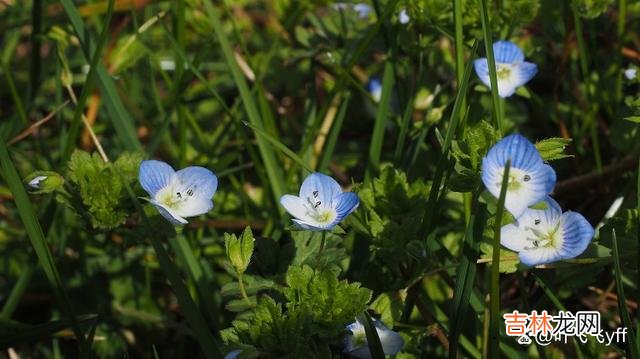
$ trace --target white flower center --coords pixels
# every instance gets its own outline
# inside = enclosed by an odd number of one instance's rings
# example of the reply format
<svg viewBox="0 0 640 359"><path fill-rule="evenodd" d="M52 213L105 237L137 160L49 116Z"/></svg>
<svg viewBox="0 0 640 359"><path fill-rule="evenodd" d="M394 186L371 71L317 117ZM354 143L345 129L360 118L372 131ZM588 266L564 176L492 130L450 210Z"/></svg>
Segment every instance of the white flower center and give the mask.
<svg viewBox="0 0 640 359"><path fill-rule="evenodd" d="M174 210L178 210L189 198L193 197L194 193L194 189L190 188L185 191L184 189L178 190L172 183L164 188L157 192L155 199L158 203L163 205Z"/></svg>
<svg viewBox="0 0 640 359"><path fill-rule="evenodd" d="M527 240L532 245L524 247L525 250L531 250L543 248L557 248L562 241L562 232L560 228L560 223L559 219L555 225L542 229L536 228L542 223L541 219L536 218L534 221L533 226L529 227L528 225L525 229L531 236L527 236Z"/></svg>
<svg viewBox="0 0 640 359"><path fill-rule="evenodd" d="M496 63L496 75L498 80L504 80L508 79L511 75L512 70L511 65L507 64L498 63L497 65Z"/></svg>
<svg viewBox="0 0 640 359"><path fill-rule="evenodd" d="M507 184L507 192L517 192L523 188L523 184L530 181L532 179L531 175L530 175L519 169L515 168L511 168L509 172L509 176ZM496 183L497 188L501 188L502 179L504 175L504 170L499 174L500 181Z"/></svg>
<svg viewBox="0 0 640 359"><path fill-rule="evenodd" d="M320 199L319 190L312 191L312 196L306 197L306 202L304 205L307 210L306 214L315 221L320 224L327 224L333 222L337 214L334 208L329 207L327 203L323 203Z"/></svg>

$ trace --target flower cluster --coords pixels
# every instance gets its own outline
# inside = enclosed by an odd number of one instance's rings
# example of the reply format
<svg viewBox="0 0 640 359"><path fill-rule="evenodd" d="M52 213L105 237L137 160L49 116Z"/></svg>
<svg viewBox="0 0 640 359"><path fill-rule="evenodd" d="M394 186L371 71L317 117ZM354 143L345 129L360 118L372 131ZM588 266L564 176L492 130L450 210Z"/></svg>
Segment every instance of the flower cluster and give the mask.
<svg viewBox="0 0 640 359"><path fill-rule="evenodd" d="M559 205L549 195L555 186L556 175L553 169L544 162L535 145L522 136L515 134L504 138L492 147L482 161L482 180L489 192L496 197L499 196L506 164L510 163L505 202L505 207L516 219L515 223L503 226L501 230L501 244L509 249L518 252L521 263L532 266L573 258L581 254L587 247L594 235L594 229L581 214L570 211L563 213ZM529 208L529 207L544 202L544 209Z"/></svg>

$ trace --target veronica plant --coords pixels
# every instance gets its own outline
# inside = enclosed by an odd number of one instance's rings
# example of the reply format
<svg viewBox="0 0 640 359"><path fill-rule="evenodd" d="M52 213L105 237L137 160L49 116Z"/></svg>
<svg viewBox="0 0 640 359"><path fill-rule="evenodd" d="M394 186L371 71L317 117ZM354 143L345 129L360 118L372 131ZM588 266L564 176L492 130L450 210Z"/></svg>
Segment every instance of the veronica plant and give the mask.
<svg viewBox="0 0 640 359"><path fill-rule="evenodd" d="M529 62L525 62L523 51L510 41L498 41L493 44L493 50L495 59L498 90L499 96L504 98L513 95L518 87L522 86L530 80L537 72L537 65ZM482 82L490 88L489 66L487 58L479 58L474 61L474 68L476 73Z"/></svg>
<svg viewBox="0 0 640 359"><path fill-rule="evenodd" d="M521 135L515 134L504 138L494 145L483 159L482 164L482 180L489 192L497 198L499 195L505 167L508 160L510 160L510 167L507 192L505 202L505 208L516 218L520 217L529 207L545 199L555 186L556 174L552 167L544 163L540 154L534 144Z"/></svg>
<svg viewBox="0 0 640 359"><path fill-rule="evenodd" d="M303 182L299 192L299 196L289 195L285 195L281 197L280 202L287 211L294 217L293 221L301 228L309 230L318 231L331 230L347 216L357 208L359 204L359 198L355 193L349 192L343 192L339 184L332 178L326 175L319 173L311 173Z"/></svg>
<svg viewBox="0 0 640 359"><path fill-rule="evenodd" d="M345 347L343 351L356 358L372 358L371 353L367 341L365 328L362 322L357 317L355 322L346 326L346 329L350 332L345 339ZM404 345L404 342L401 336L396 332L389 329L381 322L374 319L373 321L385 355L395 355L401 350Z"/></svg>
<svg viewBox="0 0 640 359"><path fill-rule="evenodd" d="M149 202L157 208L161 215L174 224L182 225L188 223L185 217L197 216L209 212L213 207L212 198L217 188L218 181L214 173L205 168L197 166L187 167L176 172L171 166L162 161L148 160L141 163L139 170L139 182L150 196Z"/></svg>
<svg viewBox="0 0 640 359"><path fill-rule="evenodd" d="M581 214L570 211L563 213L556 201L548 196L544 201L548 208L542 210L536 209L528 209L519 217L515 223L503 226L501 230L501 244L511 250L518 252L520 261L529 266L533 266L573 258L584 252L594 235L594 229L590 224Z"/></svg>
<svg viewBox="0 0 640 359"><path fill-rule="evenodd" d="M380 101L382 93L382 85L380 79L377 77L374 77L370 78L366 85L366 88L369 93L373 99L376 103Z"/></svg>

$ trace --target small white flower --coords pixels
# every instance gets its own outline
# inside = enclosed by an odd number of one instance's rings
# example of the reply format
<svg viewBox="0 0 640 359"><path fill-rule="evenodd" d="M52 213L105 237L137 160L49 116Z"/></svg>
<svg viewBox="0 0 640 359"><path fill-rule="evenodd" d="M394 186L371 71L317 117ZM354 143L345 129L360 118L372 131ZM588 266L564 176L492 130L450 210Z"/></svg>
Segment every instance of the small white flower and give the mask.
<svg viewBox="0 0 640 359"><path fill-rule="evenodd" d="M351 332L345 339L345 347L344 351L350 355L357 358L367 359L371 358L371 355L367 340L364 326L357 317L355 322L347 326L346 329ZM395 355L402 349L404 342L401 336L396 332L389 329L381 322L373 319L374 324L384 352L387 355Z"/></svg>
<svg viewBox="0 0 640 359"><path fill-rule="evenodd" d="M504 98L513 95L518 87L522 86L530 80L537 72L537 65L529 62L525 62L523 51L510 41L498 41L493 44L493 50L496 67L496 71L499 96ZM487 58L479 58L474 61L474 68L476 73L480 79L486 86L491 87L488 62Z"/></svg>
<svg viewBox="0 0 640 359"><path fill-rule="evenodd" d="M358 14L359 18L364 19L368 18L370 14L373 10L371 6L367 4L363 3L358 3L356 4L340 2L339 3L335 3L331 5L334 9L343 11L346 10L353 10Z"/></svg>
<svg viewBox="0 0 640 359"><path fill-rule="evenodd" d="M382 85L378 77L371 77L367 83L366 87L368 92L369 92L373 99L376 103L380 101L382 93Z"/></svg>
<svg viewBox="0 0 640 359"><path fill-rule="evenodd" d="M47 179L47 176L37 176L30 181L29 180L28 185L34 189L40 189L41 182Z"/></svg>
<svg viewBox="0 0 640 359"><path fill-rule="evenodd" d="M331 230L347 216L356 209L359 204L359 198L355 193L349 192L343 192L339 184L332 178L326 175L319 173L311 173L303 182L299 192L299 196L289 195L285 195L281 197L280 202L287 211L294 217L293 221L300 227L304 229L317 231L326 230Z"/></svg>
<svg viewBox="0 0 640 359"><path fill-rule="evenodd" d="M636 78L637 76L637 69L635 68L629 68L624 71L624 73L625 77L629 80L632 80Z"/></svg>
<svg viewBox="0 0 640 359"><path fill-rule="evenodd" d="M237 349L230 352L225 355L224 359L237 359L242 351L241 349Z"/></svg>
<svg viewBox="0 0 640 359"><path fill-rule="evenodd" d="M520 261L529 266L533 266L573 258L584 252L594 235L594 229L590 224L581 214L570 211L563 213L559 205L552 198L548 197L544 200L548 208L543 210L527 209L515 223L503 226L501 230L501 244L511 250L518 252Z"/></svg>
<svg viewBox="0 0 640 359"><path fill-rule="evenodd" d="M402 9L404 10L401 10L398 16L398 20L400 24L407 24L410 20L410 18L406 9Z"/></svg>
<svg viewBox="0 0 640 359"><path fill-rule="evenodd" d="M187 167L177 172L165 162L151 160L141 162L139 173L139 182L151 197L150 202L157 208L161 215L174 224L185 224L189 222L183 217L190 217L204 214L213 208L212 198L217 188L217 177L208 169L196 166Z"/></svg>
<svg viewBox="0 0 640 359"><path fill-rule="evenodd" d="M517 219L529 207L543 200L553 190L556 180L556 174L552 167L544 163L540 154L534 144L521 135L513 134L502 139L492 147L482 161L482 180L489 192L497 198L499 198L505 168L507 160L511 160L504 207Z"/></svg>

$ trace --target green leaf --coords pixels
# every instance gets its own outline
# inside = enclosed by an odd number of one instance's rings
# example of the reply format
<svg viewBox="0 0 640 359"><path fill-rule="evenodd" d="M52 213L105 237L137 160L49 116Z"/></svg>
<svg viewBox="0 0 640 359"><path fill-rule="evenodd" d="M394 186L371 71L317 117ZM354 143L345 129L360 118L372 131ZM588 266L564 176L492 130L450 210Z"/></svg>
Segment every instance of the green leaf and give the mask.
<svg viewBox="0 0 640 359"><path fill-rule="evenodd" d="M63 311L71 322L74 333L80 342L80 353L88 355L83 333L76 318L53 257L33 207L25 190L7 149L6 144L2 138L0 138L0 162L1 174L12 192L17 208L19 214L37 257L58 301L62 307Z"/></svg>
<svg viewBox="0 0 640 359"><path fill-rule="evenodd" d="M239 238L232 234L225 233L224 235L226 254L237 272L241 274L245 272L250 262L254 249L254 243L255 239L251 231L250 227L247 226Z"/></svg>
<svg viewBox="0 0 640 359"><path fill-rule="evenodd" d="M128 214L122 207L122 203L125 196L125 185L131 185L137 178L137 171L142 160L142 153L124 153L113 163L105 163L97 153L90 154L84 151L76 150L71 156L68 165L69 179L76 186L82 201L89 213L93 227L105 229L113 228L123 223Z"/></svg>
<svg viewBox="0 0 640 359"><path fill-rule="evenodd" d="M360 287L360 283L349 283L345 280L338 281L338 271L327 269L320 271L314 271L310 266L290 266L286 276L286 282L288 286L284 291L284 295L289 301L286 307L290 310L304 310L310 315L311 321L320 333L329 336L336 335L343 331L344 325L365 310L372 294L369 289Z"/></svg>
<svg viewBox="0 0 640 359"><path fill-rule="evenodd" d="M517 271L517 267L520 262L517 253L507 250L501 248L499 256L500 257L499 264L499 269L500 273L513 273ZM487 243L480 243L480 249L482 254L480 258L484 260L492 260L492 246Z"/></svg>
<svg viewBox="0 0 640 359"><path fill-rule="evenodd" d="M381 293L369 306L369 308L377 313L381 315L381 320L389 329L393 329L393 324L401 318L404 304L399 292L388 292L386 293Z"/></svg>
<svg viewBox="0 0 640 359"><path fill-rule="evenodd" d="M550 161L564 158L569 157L574 157L571 155L564 154L565 149L568 144L571 143L572 139L558 138L549 138L540 141L535 144L536 147L545 161Z"/></svg>

